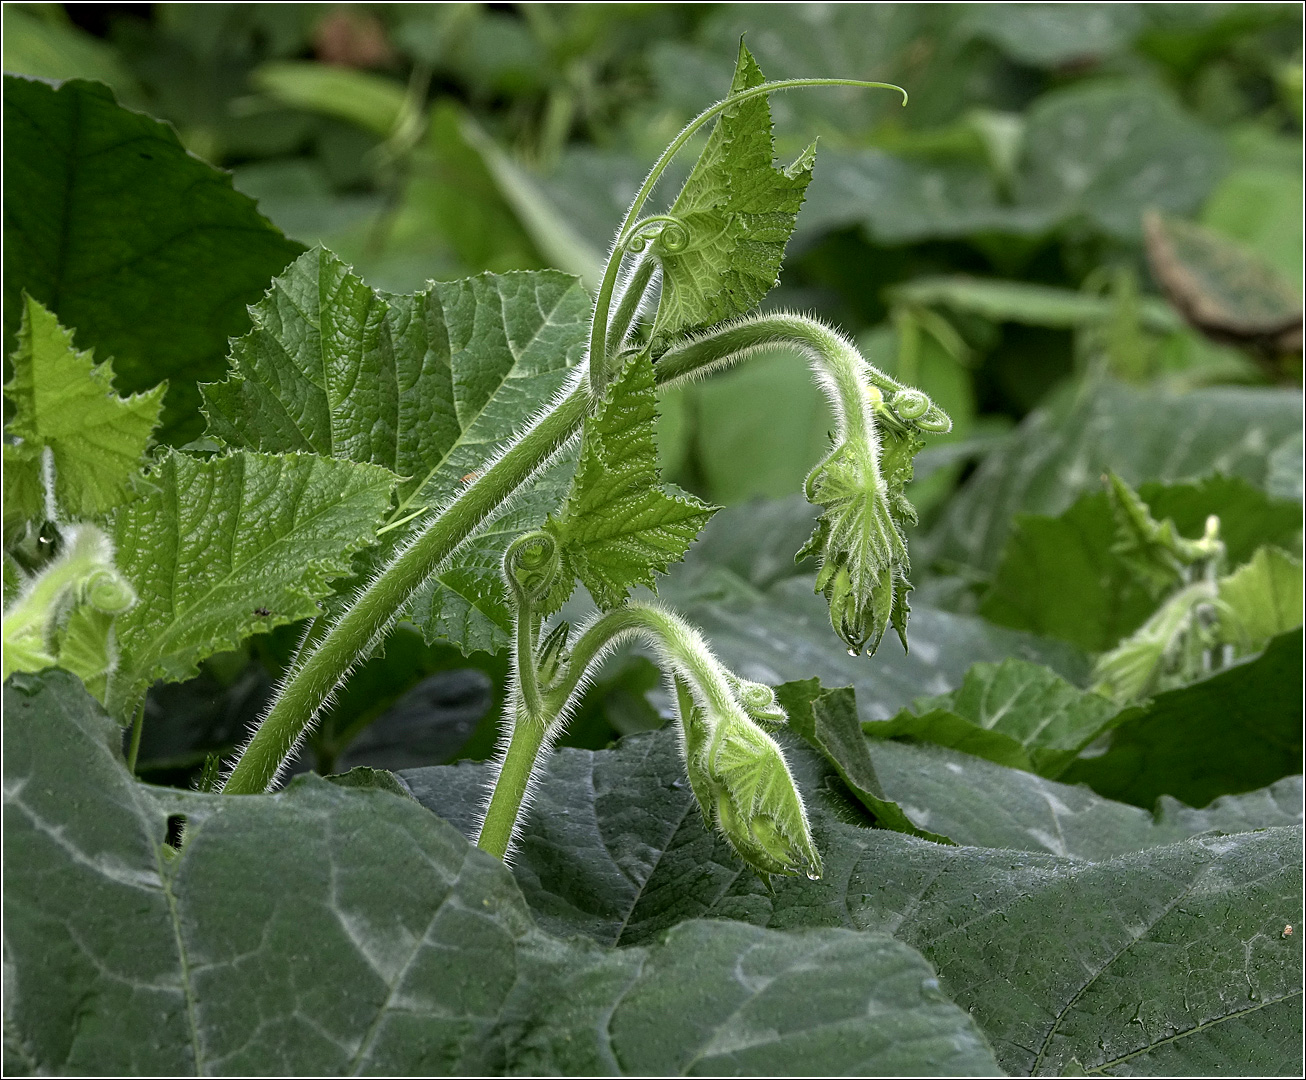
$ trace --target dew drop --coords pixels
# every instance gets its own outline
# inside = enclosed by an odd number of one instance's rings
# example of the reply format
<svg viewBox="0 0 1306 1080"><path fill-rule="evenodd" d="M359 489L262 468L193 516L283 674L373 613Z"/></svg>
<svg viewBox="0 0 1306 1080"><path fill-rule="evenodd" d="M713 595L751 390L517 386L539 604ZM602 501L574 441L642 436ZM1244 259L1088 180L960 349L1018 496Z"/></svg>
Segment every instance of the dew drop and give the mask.
<svg viewBox="0 0 1306 1080"><path fill-rule="evenodd" d="M847 651L848 655L852 657L857 657L859 654L859 649L851 647Z"/></svg>
<svg viewBox="0 0 1306 1080"><path fill-rule="evenodd" d="M806 872L806 876L809 880L814 881L820 880L821 874L813 869L809 868Z"/></svg>

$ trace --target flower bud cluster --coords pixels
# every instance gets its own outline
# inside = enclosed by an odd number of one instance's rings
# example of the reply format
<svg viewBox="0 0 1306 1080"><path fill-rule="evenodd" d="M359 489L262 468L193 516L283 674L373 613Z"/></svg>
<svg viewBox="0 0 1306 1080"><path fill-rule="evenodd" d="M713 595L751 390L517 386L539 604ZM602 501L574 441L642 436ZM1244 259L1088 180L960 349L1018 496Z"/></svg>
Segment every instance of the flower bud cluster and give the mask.
<svg viewBox="0 0 1306 1080"><path fill-rule="evenodd" d="M882 377L893 388L889 399L873 381L865 385L862 423L848 425L837 447L807 476L806 498L825 510L798 559L814 555L820 564L815 589L827 599L832 626L853 655L875 652L889 626L893 626L906 648L907 595L911 588L905 530L918 520L905 491L913 476L913 457L924 446L921 431L949 430L949 419L921 391L899 387Z"/></svg>
<svg viewBox="0 0 1306 1080"><path fill-rule="evenodd" d="M804 875L816 881L823 871L820 856L813 842L802 801L779 746L758 722L783 723L786 717L769 687L730 679L732 693L722 701L721 695L694 688L678 674L675 679L678 709L684 733L683 748L691 787L709 827L715 825L740 857L763 874Z"/></svg>

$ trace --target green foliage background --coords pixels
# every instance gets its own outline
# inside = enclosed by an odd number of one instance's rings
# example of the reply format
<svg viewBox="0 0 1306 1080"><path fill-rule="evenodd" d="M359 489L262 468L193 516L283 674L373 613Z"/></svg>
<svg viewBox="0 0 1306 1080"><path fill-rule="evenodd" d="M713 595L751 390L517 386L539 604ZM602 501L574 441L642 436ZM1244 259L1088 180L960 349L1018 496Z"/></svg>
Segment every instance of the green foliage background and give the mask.
<svg viewBox="0 0 1306 1080"><path fill-rule="evenodd" d="M105 523L124 559L149 560L170 621L141 607L118 621L124 691L146 715L135 784L115 757L117 734L69 675L20 676L6 688L6 858L49 867L51 886L6 888L10 940L59 943L43 977L21 969L6 1026L6 1069L89 1071L106 1059L138 1071L1064 1072L1293 1073L1300 1051L1300 898L1301 591L1246 571L1239 587L1261 617L1229 650L1232 667L1162 685L1124 708L1091 694L1093 658L1139 631L1157 603L1118 555L1103 473L1116 472L1188 538L1220 514L1230 565L1292 567L1301 555L1302 22L1299 5L6 4L4 70L62 86L5 78L5 422L49 373L87 370L122 395L99 408L162 416L148 477L131 477L144 434L125 435L102 462L47 408L39 432L88 513L132 495ZM648 656L625 649L596 678L551 763L512 874L466 847L507 678L508 608L497 567L506 541L558 509L576 456L566 457L447 566L339 695L301 752L296 771L392 768L404 785L350 773L365 792L309 778L236 807L190 789L211 752L230 753L270 695L328 578L361 580L400 539L373 531L393 489L400 515L453 495L580 357L589 300L567 273L593 288L613 231L650 163L690 117L726 93L741 34L768 78L840 75L901 83L912 100L836 88L773 97L777 155L788 164L818 138L816 162L769 308L815 312L855 339L870 362L929 393L955 420L916 460L911 652L845 657L795 553L816 516L796 493L829 444L832 416L798 356L772 353L711 380L659 393L656 435L666 489L633 509L698 526L704 504L726 506L658 588L743 678L788 686L796 723L785 744L827 864L826 879L764 888L696 818L665 721L671 702ZM5 440L5 546L42 512L38 457ZM317 392L302 372L327 338L345 355L331 385L376 384L367 401ZM133 988L120 1025L77 1011L81 985ZM221 908L224 893L292 896L268 924ZM344 972L360 988L354 1012L299 988ZM586 584L597 597L623 537L585 533L595 550ZM470 343L428 368L423 319ZM441 948L466 942L464 982L426 969ZM606 528L601 490L556 528ZM179 814L193 832L177 865L162 840ZM688 157L659 189L665 206L690 170ZM289 423L269 385L305 402ZM869 1009L886 1019L869 1043L856 1020ZM139 940L108 925L130 910ZM289 877L259 869L274 848ZM14 555L39 562L40 537ZM6 603L19 582L6 555Z"/></svg>

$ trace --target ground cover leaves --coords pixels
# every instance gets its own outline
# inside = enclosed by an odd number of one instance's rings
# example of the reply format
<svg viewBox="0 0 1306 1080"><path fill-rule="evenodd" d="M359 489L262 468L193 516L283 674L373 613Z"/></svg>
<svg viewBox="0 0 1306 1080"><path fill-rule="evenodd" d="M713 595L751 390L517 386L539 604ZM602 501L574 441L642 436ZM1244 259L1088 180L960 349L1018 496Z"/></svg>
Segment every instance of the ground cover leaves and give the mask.
<svg viewBox="0 0 1306 1080"><path fill-rule="evenodd" d="M922 698L889 720L865 722L864 733L879 738L907 739L947 746L1009 766L1056 778L1078 754L1113 722L1121 710L1111 701L1097 694L1081 691L1044 666L1011 657L999 663L975 663L957 690L930 698Z"/></svg>
<svg viewBox="0 0 1306 1080"><path fill-rule="evenodd" d="M462 490L558 390L583 354L590 302L578 279L556 271L491 274L439 284L408 296L375 292L331 253L319 248L306 253L273 282L270 292L251 310L255 328L233 345L230 377L202 388L211 433L225 443L271 452L305 451L384 466L400 476L397 504L390 516L395 524L421 508L442 508ZM409 615L430 640L446 639L467 650L493 651L507 643L512 620L501 576L502 552L513 537L540 524L565 496L575 453L545 472L463 546L413 600ZM398 528L369 562L377 564L404 539Z"/></svg>
<svg viewBox="0 0 1306 1080"><path fill-rule="evenodd" d="M75 328L82 347L94 347L101 358L112 357L120 391L140 393L168 379L160 438L180 444L200 434L196 380L220 376L228 338L248 328L245 305L258 299L268 280L301 251L256 211L255 202L233 190L230 177L188 154L169 125L117 105L111 92L101 84L74 79L58 85L8 75L4 80L4 150L7 163L4 218L4 318L6 353L10 352L19 327L23 290L53 311L63 326Z"/></svg>
<svg viewBox="0 0 1306 1080"><path fill-rule="evenodd" d="M834 928L784 933L737 922L686 922L658 941L620 951L538 930L509 872L409 798L375 787L346 787L307 777L278 795L229 798L141 786L129 777L116 750L119 732L67 674L53 673L41 678L23 676L6 688L5 760L6 928L5 1062L6 1072L398 1074L603 1073L613 1074L900 1073L993 1074L997 1065L973 1020L940 991L934 972L915 950L886 934ZM185 816L184 852L165 845L170 815Z"/></svg>
<svg viewBox="0 0 1306 1080"><path fill-rule="evenodd" d="M988 575L999 565L1016 513L1060 514L1085 492L1095 490L1108 469L1129 483L1192 481L1214 472L1243 479L1255 487L1267 488L1276 454L1299 455L1301 396L1298 392L1274 389L1219 387L1174 394L1163 390L1142 390L1109 382L1062 393L1027 417L1004 445L991 453L952 499L921 547L937 561L963 564Z"/></svg>
<svg viewBox="0 0 1306 1080"><path fill-rule="evenodd" d="M1262 654L1234 664L1198 682L1155 695L1141 710L1132 710L1112 733L1110 749L1103 755L1079 759L1062 774L1066 781L1087 783L1106 797L1150 807L1160 794L1169 794L1189 804L1201 807L1217 796L1257 788L1302 768L1301 628L1274 637Z"/></svg>
<svg viewBox="0 0 1306 1080"><path fill-rule="evenodd" d="M579 931L606 943L647 941L684 919L710 917L783 927L840 926L883 931L914 944L939 964L942 988L976 1017L1006 1070L1018 1073L1121 1069L1145 1073L1292 1071L1299 1047L1300 946L1282 928L1300 917L1300 817L1293 783L1198 811L1169 804L1160 819L1072 788L935 747L880 746L875 765L890 796L924 803L941 794L967 804L947 814L958 825L1006 819L1008 838L1024 832L1027 850L944 846L845 821L797 741L784 745L807 799L827 870L821 882L775 882L771 892L701 822L684 778L672 729L626 738L610 751L563 750L549 761L514 860L514 872L536 917L555 932ZM466 829L484 766L465 765L405 772L403 777L420 800ZM1032 834L1062 827L1062 857L1053 856ZM1042 789L1038 799L1008 797L1029 783ZM1263 828L1228 836L1196 836L1210 829ZM934 773L932 789L912 777L919 769ZM1189 966L1190 950L1199 950L1203 964ZM989 776L975 784L972 768Z"/></svg>
<svg viewBox="0 0 1306 1080"><path fill-rule="evenodd" d="M1057 516L1018 514L979 612L997 624L1069 640L1087 651L1105 651L1138 628L1158 604L1116 550L1117 526L1106 492L1085 492ZM1272 498L1238 477L1212 475L1190 483L1144 483L1137 492L1157 520L1172 520L1182 537L1201 537L1208 514L1218 514L1230 569L1250 560L1262 543L1295 547L1302 520L1299 502Z"/></svg>

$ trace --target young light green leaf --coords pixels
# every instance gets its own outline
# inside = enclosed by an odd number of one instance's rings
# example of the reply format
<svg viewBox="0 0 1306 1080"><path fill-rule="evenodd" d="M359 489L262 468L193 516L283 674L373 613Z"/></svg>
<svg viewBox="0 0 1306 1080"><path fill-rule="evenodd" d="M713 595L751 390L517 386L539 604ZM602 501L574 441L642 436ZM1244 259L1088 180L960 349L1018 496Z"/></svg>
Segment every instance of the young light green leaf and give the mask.
<svg viewBox="0 0 1306 1080"><path fill-rule="evenodd" d="M1301 625L1303 617L1303 570L1301 561L1276 547L1266 546L1259 549L1249 562L1217 582L1222 639L1236 647L1241 654L1249 654L1264 648L1270 638Z"/></svg>
<svg viewBox="0 0 1306 1080"><path fill-rule="evenodd" d="M710 325L752 308L776 285L784 251L811 176L816 147L809 147L787 170L774 168L771 114L764 95L722 112L698 161L669 212L680 224L667 227L652 244L663 271L662 291L653 331L656 340L669 338L688 329ZM741 41L731 94L762 84L766 80Z"/></svg>
<svg viewBox="0 0 1306 1080"><path fill-rule="evenodd" d="M1163 793L1200 808L1218 796L1255 789L1302 770L1302 698L1301 629L1274 637L1263 654L1233 665L1201 681L1159 694L1112 733L1110 749L1103 755L1078 759L1060 777L1067 783L1087 783L1104 796L1150 808Z"/></svg>
<svg viewBox="0 0 1306 1080"><path fill-rule="evenodd" d="M629 358L599 409L585 424L579 462L571 490L561 511L545 526L557 539L563 559L562 588L553 596L550 611L562 603L577 576L602 608L619 606L634 585L655 586L654 571L665 573L671 563L679 561L715 510L692 496L660 482L655 439L656 404L653 367L646 353Z"/></svg>
<svg viewBox="0 0 1306 1080"><path fill-rule="evenodd" d="M1186 569L1196 563L1213 562L1223 558L1226 549L1219 539L1219 515L1214 513L1207 517L1202 535L1192 539L1181 534L1172 519L1156 520L1148 504L1114 472L1107 472L1107 491L1116 525L1116 540L1111 550L1153 597L1159 597L1167 590L1187 580Z"/></svg>
<svg viewBox="0 0 1306 1080"><path fill-rule="evenodd" d="M1100 694L1081 691L1044 666L1011 657L999 663L974 664L957 690L935 697L918 699L913 706L887 721L866 721L862 726L866 734L883 739L905 739L951 747L1011 767L1024 769L1055 778L1085 746L1112 724L1120 709Z"/></svg>
<svg viewBox="0 0 1306 1080"><path fill-rule="evenodd" d="M145 391L168 379L160 439L182 443L200 434L196 380L220 376L228 339L249 327L245 305L256 300L271 279L301 250L258 213L253 200L233 190L230 176L187 152L170 125L119 106L105 86L74 78L59 85L8 76L4 80L6 181L4 316L6 351L12 347L19 324L23 290L48 307L87 344L114 358L117 385L125 391Z"/></svg>
<svg viewBox="0 0 1306 1080"><path fill-rule="evenodd" d="M372 543L389 504L395 477L380 467L301 454L274 455L240 452L205 460L170 451L158 460L150 475L155 491L115 512L112 529L119 567L134 585L140 602L115 624L121 660L109 691L109 711L123 718L155 679L178 680L197 674L197 662L216 652L233 648L253 633L317 614L334 578L348 576L352 552Z"/></svg>
<svg viewBox="0 0 1306 1080"><path fill-rule="evenodd" d="M562 386L568 371L583 355L590 300L576 279L554 271L489 274L450 283L435 283L415 295L377 294L329 251L313 249L291 265L252 312L254 331L234 344L230 378L202 387L211 433L225 443L271 452L302 450L384 466L400 476L399 501L390 518L395 524L424 507L441 507L458 494ZM430 640L445 638L467 650L494 650L506 644L512 621L500 573L503 551L514 536L539 525L560 500L569 477L569 459L547 472L455 554L413 601L409 614ZM388 534L388 551L404 541L401 527Z"/></svg>
<svg viewBox="0 0 1306 1080"><path fill-rule="evenodd" d="M933 971L916 951L885 934L829 928L795 934L732 922L685 923L654 945L620 950L553 936L537 928L509 871L406 796L306 777L276 795L231 798L135 784L120 760L120 734L68 676L56 673L5 687L6 956L5 1071L180 1075L230 1073L438 1075L653 1075L790 1073L993 1075L998 1066L972 1019L941 993ZM186 819L185 848L165 845L171 815Z"/></svg>
<svg viewBox="0 0 1306 1080"><path fill-rule="evenodd" d="M5 538L29 521L41 522L46 512L39 479L43 453L50 456L55 508L63 519L79 519L99 515L126 499L157 424L166 387L161 385L146 393L120 397L113 390L113 373L109 360L95 365L92 351L77 351L71 334L44 305L25 295L17 349L13 356L13 376L4 391L16 409L7 431L21 441L16 445L6 444ZM13 497L7 493L11 480L16 481ZM8 475L14 465L17 476Z"/></svg>

